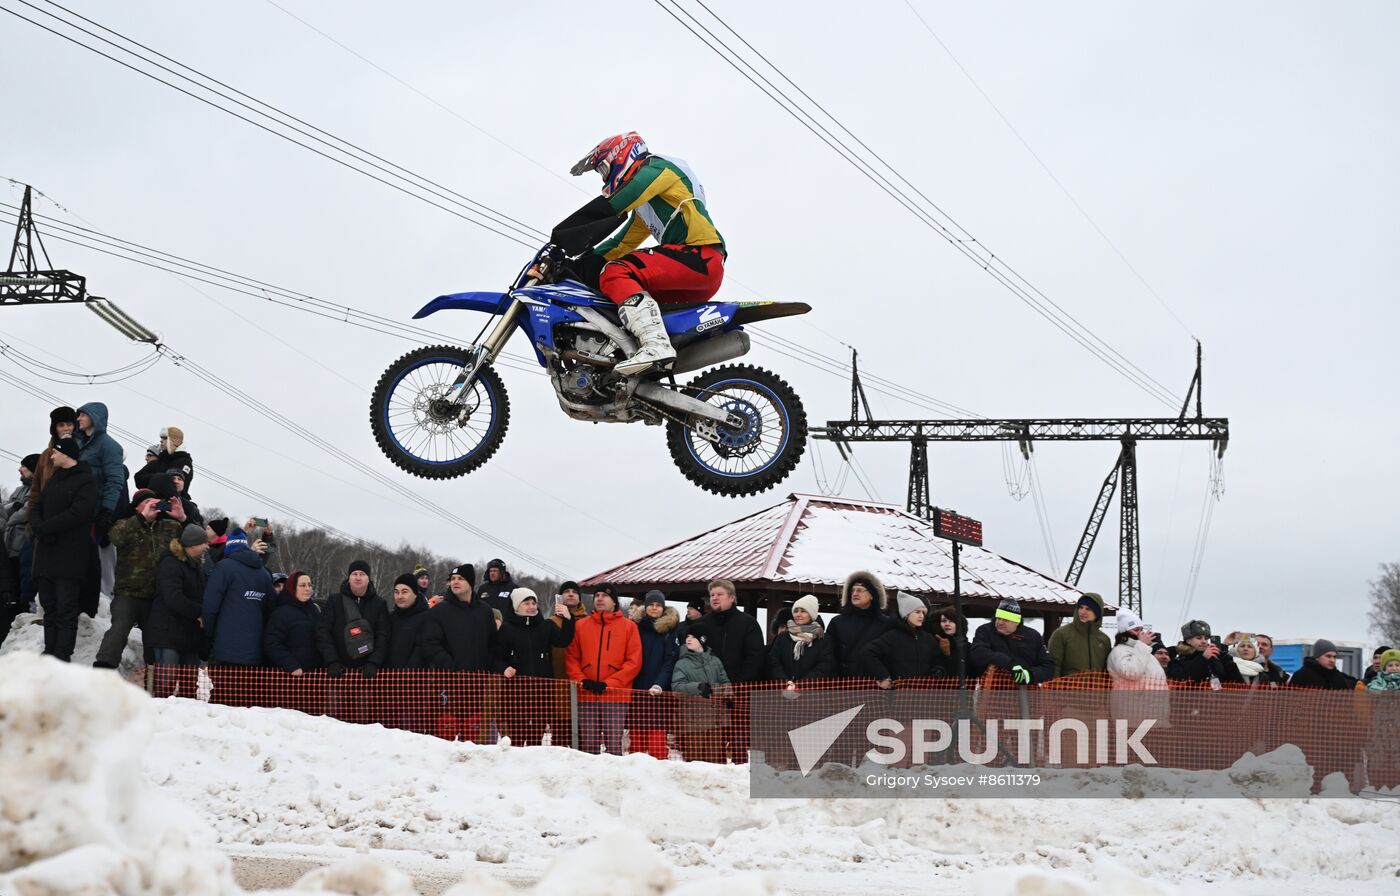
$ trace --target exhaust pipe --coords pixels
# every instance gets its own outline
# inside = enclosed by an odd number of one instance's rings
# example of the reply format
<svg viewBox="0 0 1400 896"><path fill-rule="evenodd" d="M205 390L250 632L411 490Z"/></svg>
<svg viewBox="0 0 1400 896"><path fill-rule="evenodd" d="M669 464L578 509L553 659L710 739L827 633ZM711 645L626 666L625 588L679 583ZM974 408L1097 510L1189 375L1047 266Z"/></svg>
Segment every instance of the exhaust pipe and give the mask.
<svg viewBox="0 0 1400 896"><path fill-rule="evenodd" d="M751 346L748 334L740 330L703 340L679 351L671 369L672 374L683 374L746 355Z"/></svg>

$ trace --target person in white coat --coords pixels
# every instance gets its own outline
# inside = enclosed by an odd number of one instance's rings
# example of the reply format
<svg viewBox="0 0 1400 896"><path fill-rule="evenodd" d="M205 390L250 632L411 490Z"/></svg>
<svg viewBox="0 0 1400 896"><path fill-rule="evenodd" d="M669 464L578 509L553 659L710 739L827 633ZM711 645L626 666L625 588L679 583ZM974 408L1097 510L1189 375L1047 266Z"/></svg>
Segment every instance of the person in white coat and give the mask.
<svg viewBox="0 0 1400 896"><path fill-rule="evenodd" d="M1118 632L1106 665L1113 689L1110 698L1110 708L1114 719L1127 719L1130 732L1147 719L1155 720L1154 728L1166 728L1169 724L1170 708L1167 678L1164 669L1153 654L1151 629L1132 610L1120 609L1117 614Z"/></svg>

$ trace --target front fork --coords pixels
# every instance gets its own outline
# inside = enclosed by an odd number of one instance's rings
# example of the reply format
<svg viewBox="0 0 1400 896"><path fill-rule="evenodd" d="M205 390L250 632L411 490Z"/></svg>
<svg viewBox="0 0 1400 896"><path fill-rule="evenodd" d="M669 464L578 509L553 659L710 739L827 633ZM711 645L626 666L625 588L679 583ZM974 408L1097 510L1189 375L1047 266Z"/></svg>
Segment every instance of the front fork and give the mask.
<svg viewBox="0 0 1400 896"><path fill-rule="evenodd" d="M473 383L482 367L488 363L494 363L502 352L513 331L524 304L519 298L513 298L511 303L483 341L469 350L467 363L449 388L444 398L458 413L465 411L465 398L469 391L468 387ZM532 281L526 285L534 285Z"/></svg>

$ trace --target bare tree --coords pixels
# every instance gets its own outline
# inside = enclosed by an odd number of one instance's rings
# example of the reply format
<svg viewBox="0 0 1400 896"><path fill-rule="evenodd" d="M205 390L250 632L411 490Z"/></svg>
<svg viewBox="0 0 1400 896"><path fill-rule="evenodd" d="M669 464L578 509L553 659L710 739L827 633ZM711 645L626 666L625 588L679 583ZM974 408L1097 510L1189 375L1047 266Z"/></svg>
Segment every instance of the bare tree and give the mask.
<svg viewBox="0 0 1400 896"><path fill-rule="evenodd" d="M1381 575L1370 583L1372 607L1370 615L1371 624L1384 643L1395 644L1400 642L1400 563L1381 563L1380 568Z"/></svg>

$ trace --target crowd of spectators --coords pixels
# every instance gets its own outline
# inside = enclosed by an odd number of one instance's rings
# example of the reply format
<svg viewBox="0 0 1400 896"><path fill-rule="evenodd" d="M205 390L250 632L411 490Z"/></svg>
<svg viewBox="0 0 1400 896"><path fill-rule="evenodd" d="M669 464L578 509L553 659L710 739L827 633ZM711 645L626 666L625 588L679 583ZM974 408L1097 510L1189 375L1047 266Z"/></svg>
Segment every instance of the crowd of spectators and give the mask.
<svg viewBox="0 0 1400 896"><path fill-rule="evenodd" d="M44 652L66 662L73 655L79 613L96 614L98 592L111 593L110 623L93 665L116 669L133 628L141 629L145 663L162 673L202 665L269 668L294 678L322 670L328 678L372 680L384 668L497 674L504 679L566 679L578 685L582 747L619 753L625 726L633 748L665 754L663 722L649 700L670 692L687 697L682 732L711 732L735 724L729 699L737 686L766 681L794 690L818 679L855 679L888 690L908 681L1003 672L1017 685L1032 686L1083 673L1106 673L1114 688L1167 689L1167 680L1216 687L1400 690L1400 650L1379 648L1362 682L1337 669L1337 648L1323 638L1291 678L1272 660L1273 640L1266 634L1235 632L1219 639L1204 620L1187 621L1171 644L1128 609L1118 611L1114 638L1103 631L1105 604L1098 594L1083 594L1071 620L1046 637L1026 624L1017 601L1005 598L969 637L969 620L951 606L930 607L919 595L889 592L873 572L855 571L844 581L835 617L824 623L815 595L803 595L774 616L767 636L754 616L741 610L734 584L716 580L681 612L654 590L626 605L614 585L564 582L549 599L516 583L503 560L491 560L480 579L471 562L447 568L438 594L432 569L375 570L364 559L349 563L341 582L316 583L305 570L274 574L275 532L267 519L250 518L241 526L203 518L189 491L197 470L179 427L164 428L134 477L128 477L120 446L106 434L108 408L97 402L51 411L48 446L20 463L21 484L0 509L5 561L0 567L0 639L35 598L43 610ZM679 749L689 758L712 759L717 737L680 737ZM525 742L540 742L542 730L528 727L518 733ZM387 595L375 586L394 578Z"/></svg>

